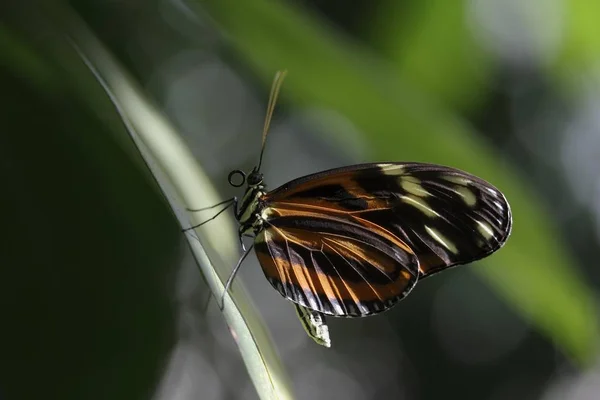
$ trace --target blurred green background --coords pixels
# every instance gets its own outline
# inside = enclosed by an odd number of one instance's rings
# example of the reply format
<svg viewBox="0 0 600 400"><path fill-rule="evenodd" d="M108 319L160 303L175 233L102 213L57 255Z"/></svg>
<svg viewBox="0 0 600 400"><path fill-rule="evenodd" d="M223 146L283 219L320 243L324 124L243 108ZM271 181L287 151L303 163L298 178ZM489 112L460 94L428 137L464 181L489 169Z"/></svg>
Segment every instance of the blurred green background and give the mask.
<svg viewBox="0 0 600 400"><path fill-rule="evenodd" d="M456 0L356 0L256 0L74 1L4 0L0 5L0 163L2 240L0 246L0 399L250 399L258 398L233 340L214 302L205 310L208 292L171 210L137 152L104 90L74 50L85 30L91 32L127 72L126 80L141 87L145 97L170 119L224 198L242 193L227 185L227 173L234 168L249 169L256 163L270 81L278 68L288 70L262 166L271 189L293 178L327 168L371 161L421 161L455 166L485 178L504 191L514 211L514 234L503 249L485 261L444 273L419 285L397 308L377 318L330 320L333 349L320 348L305 336L291 305L270 288L255 258L250 256L240 275L265 320L298 399L596 399L600 397L598 304L600 208L600 37L600 3L582 0Z"/></svg>

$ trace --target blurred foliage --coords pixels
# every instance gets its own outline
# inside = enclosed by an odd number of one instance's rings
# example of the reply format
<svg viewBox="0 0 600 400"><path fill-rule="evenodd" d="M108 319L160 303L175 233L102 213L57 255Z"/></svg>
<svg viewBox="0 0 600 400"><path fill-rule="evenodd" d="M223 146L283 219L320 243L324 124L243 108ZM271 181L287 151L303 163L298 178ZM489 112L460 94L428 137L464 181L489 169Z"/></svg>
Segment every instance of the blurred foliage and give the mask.
<svg viewBox="0 0 600 400"><path fill-rule="evenodd" d="M600 3L592 1L582 0L564 1L564 14L566 17L563 41L559 55L555 63L552 64L556 66L555 72L558 72L558 76L564 80L569 84L578 88L583 84L582 75L591 73L595 74L598 72L593 72L598 64L600 56L600 27L598 26L596 17L600 12Z"/></svg>
<svg viewBox="0 0 600 400"><path fill-rule="evenodd" d="M3 47L0 53L27 56L10 60L12 68L0 67L3 133L0 137L1 178L4 184L2 200L4 234L0 265L0 302L3 318L1 338L0 387L1 397L15 399L148 398L152 393L174 337L173 305L169 290L175 271L169 261L178 253L179 243L176 226L161 200L128 155L115 145L111 134L95 114L62 86L48 83L61 81L60 75L54 75L50 60L36 60L32 48L22 45L11 54ZM25 59L32 63L14 64ZM28 76L38 70L40 75Z"/></svg>
<svg viewBox="0 0 600 400"><path fill-rule="evenodd" d="M385 2L378 8L377 17L371 23L371 27L374 45L382 47L385 57L389 59L397 77L409 81L414 88L450 108L467 109L481 103L488 81L492 75L494 66L490 57L477 43L470 27L466 22L467 17L465 11L469 5L469 1L450 2L442 0L409 3L390 0Z"/></svg>
<svg viewBox="0 0 600 400"><path fill-rule="evenodd" d="M10 398L148 398L156 387L175 337L174 275L179 261L179 231L167 206L132 147L115 141L114 131L123 129L104 94L73 54L64 51L70 44L58 11L69 2L7 1L0 4L0 77L1 97L0 174L7 195L2 196L3 224L7 233L1 254L0 303L5 325L0 338L0 394ZM580 366L597 361L599 325L595 289L587 283L557 227L550 204L533 188L532 176L477 133L466 120L476 114L497 112L492 99L499 74L507 68L497 53L483 47L466 15L473 2L378 0L368 19L347 33L316 11L322 2L274 1L194 0L189 4L196 13L180 20L182 27L198 16L211 21L202 40L224 55L241 74L258 77L265 88L276 69L287 68L290 73L281 96L291 108L321 108L345 116L357 130L358 140L339 126L322 120L323 141L350 156L360 154L367 160L409 160L454 165L491 181L505 192L514 210L514 232L506 247L474 269L518 312ZM111 4L80 0L71 4L142 82L161 61L196 43L167 29L153 3L131 1ZM581 0L558 2L563 24L555 55L538 60L540 72L555 92L565 91L573 96L597 70L600 58L599 3ZM524 3L516 8L530 30L534 48L541 41L552 14L538 13L538 2ZM169 39L159 42L158 29Z"/></svg>

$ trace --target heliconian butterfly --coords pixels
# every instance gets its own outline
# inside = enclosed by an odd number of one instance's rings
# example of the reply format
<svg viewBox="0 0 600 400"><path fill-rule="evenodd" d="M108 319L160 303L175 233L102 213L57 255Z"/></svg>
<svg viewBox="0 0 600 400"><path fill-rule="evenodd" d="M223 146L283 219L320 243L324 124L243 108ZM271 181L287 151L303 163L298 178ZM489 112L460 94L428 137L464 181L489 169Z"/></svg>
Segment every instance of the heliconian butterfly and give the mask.
<svg viewBox="0 0 600 400"><path fill-rule="evenodd" d="M418 281L454 266L484 258L499 249L506 241L511 231L512 217L508 202L500 191L484 180L454 168L425 163L405 162L370 163L338 168L299 178L267 192L260 169L266 137L281 84L286 72L277 72L271 91L264 130L259 163L247 176L237 169L229 174L229 183L237 188L246 183L248 188L240 202L235 197L218 204L226 206L210 220L233 205L240 235L254 237L253 246L266 278L281 295L294 303L299 317L308 334L318 343L330 347L330 341L325 316L348 317L363 317L383 312L395 305L410 292ZM226 292L242 261L253 248L249 247L240 259L225 286ZM233 182L236 175L241 176L241 182Z"/></svg>

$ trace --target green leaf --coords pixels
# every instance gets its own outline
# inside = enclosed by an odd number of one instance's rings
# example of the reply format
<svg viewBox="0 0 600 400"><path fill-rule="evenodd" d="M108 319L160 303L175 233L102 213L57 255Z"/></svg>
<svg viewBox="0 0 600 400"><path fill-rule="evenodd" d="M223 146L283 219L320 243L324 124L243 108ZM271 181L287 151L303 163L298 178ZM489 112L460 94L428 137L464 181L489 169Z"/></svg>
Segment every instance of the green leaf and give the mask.
<svg viewBox="0 0 600 400"><path fill-rule="evenodd" d="M73 19L71 26L76 47L80 55L94 73L111 98L128 128L129 133L173 209L183 228L205 220L207 215L195 213L188 215L182 210L210 206L220 200L214 187L178 134L165 117L152 105L101 45L84 27ZM229 292L225 293L222 313L237 344L250 376L261 399L292 399L291 386L268 331L241 282L237 279ZM237 235L229 220L221 219L209 225L198 227L185 235L202 273L216 299L220 299L224 291L224 282L230 274L238 255Z"/></svg>

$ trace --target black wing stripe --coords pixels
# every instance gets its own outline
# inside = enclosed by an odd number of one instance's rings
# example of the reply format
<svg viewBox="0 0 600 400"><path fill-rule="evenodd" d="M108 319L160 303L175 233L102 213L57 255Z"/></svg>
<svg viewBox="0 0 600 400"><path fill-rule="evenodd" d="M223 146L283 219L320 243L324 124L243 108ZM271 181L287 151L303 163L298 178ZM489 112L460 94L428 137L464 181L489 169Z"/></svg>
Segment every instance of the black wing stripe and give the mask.
<svg viewBox="0 0 600 400"><path fill-rule="evenodd" d="M365 255L360 253L349 247L341 241L333 239L326 238L326 240L334 243L339 247L337 248L342 248L351 253L356 259L368 264L370 261ZM365 278L360 271L354 266L337 250L332 246L326 243L327 246L338 254L354 269L360 274L363 279ZM390 282L393 282L394 280L391 276L382 269L375 266L375 269L385 278Z"/></svg>
<svg viewBox="0 0 600 400"><path fill-rule="evenodd" d="M330 237L343 238L359 243L361 248L366 249L376 250L386 255L390 259L401 265L411 266L411 262L412 254L407 252L409 247L402 249L398 248L392 241L373 232L358 224L354 224L346 222L341 222L332 218L318 218L314 215L309 217L299 216L272 217L267 220L267 224L287 233L288 236L298 235L302 231L313 232ZM396 268L395 272L397 275L398 271ZM396 278L393 275L391 279ZM301 244L307 249L308 247Z"/></svg>
<svg viewBox="0 0 600 400"><path fill-rule="evenodd" d="M408 254L398 257L399 250L390 251L391 244L377 243L382 247L366 246L351 237L341 235L336 226L332 231L338 235L328 232L291 228L284 224L279 224L283 218L268 221L264 230L259 234L255 243L256 252L267 279L283 296L303 306L326 314L340 316L362 316L384 311L405 296L416 283L418 267L418 262L413 254ZM407 267L397 261L401 259L407 262Z"/></svg>
<svg viewBox="0 0 600 400"><path fill-rule="evenodd" d="M338 288L331 277L328 277L330 283L330 287L334 288L335 296L335 302L342 310L342 314L349 314L350 310L343 301L337 301L337 299L348 298L351 291L348 284L343 280L341 275L335 265L327 255L326 253L322 253L325 258L330 264L335 271L340 280L343 284L343 288ZM340 289L344 289L343 293ZM345 260L349 265L349 263ZM317 263L313 263L316 265Z"/></svg>
<svg viewBox="0 0 600 400"><path fill-rule="evenodd" d="M351 263L350 263L346 257L342 254L334 247L330 245L326 245L331 249L331 251L336 253L339 257L345 261L348 266L349 266L357 272L372 291L374 297L380 300L383 300L381 295L377 291L369 281L369 279L358 269ZM331 265L336 271L339 277L341 278L339 272L335 266L327 256L328 261ZM391 284L394 280L382 271L378 269L388 279ZM346 288L348 291L348 286L342 278L342 282L344 282ZM364 261L368 263L365 259Z"/></svg>
<svg viewBox="0 0 600 400"><path fill-rule="evenodd" d="M314 251L311 251L311 264L316 271L319 278L319 282L321 283L320 288L313 288L312 293L324 293L328 292L334 293L334 297L328 297L318 296L325 303L321 308L327 308L333 310L337 307L338 309L343 308L345 311L345 307L342 306L343 303L338 302L336 299L343 298L342 294L332 281L331 277L325 274L320 270L319 265L314 255ZM325 280L326 286L324 283Z"/></svg>
<svg viewBox="0 0 600 400"><path fill-rule="evenodd" d="M361 309L361 302L353 292L347 282L341 278L341 275L335 265L327 255L326 253L321 251L322 256L323 256L335 271L340 279L342 286L338 288L334 283L330 287L333 289L334 297L328 297L331 307L339 306L344 314L351 312L351 310L344 302L340 302L336 299L350 299L357 309ZM348 262L342 255L333 250L337 255L347 263L351 268L355 269L353 265ZM329 282L333 282L333 278L328 277ZM314 266L317 267L318 263L315 262Z"/></svg>

